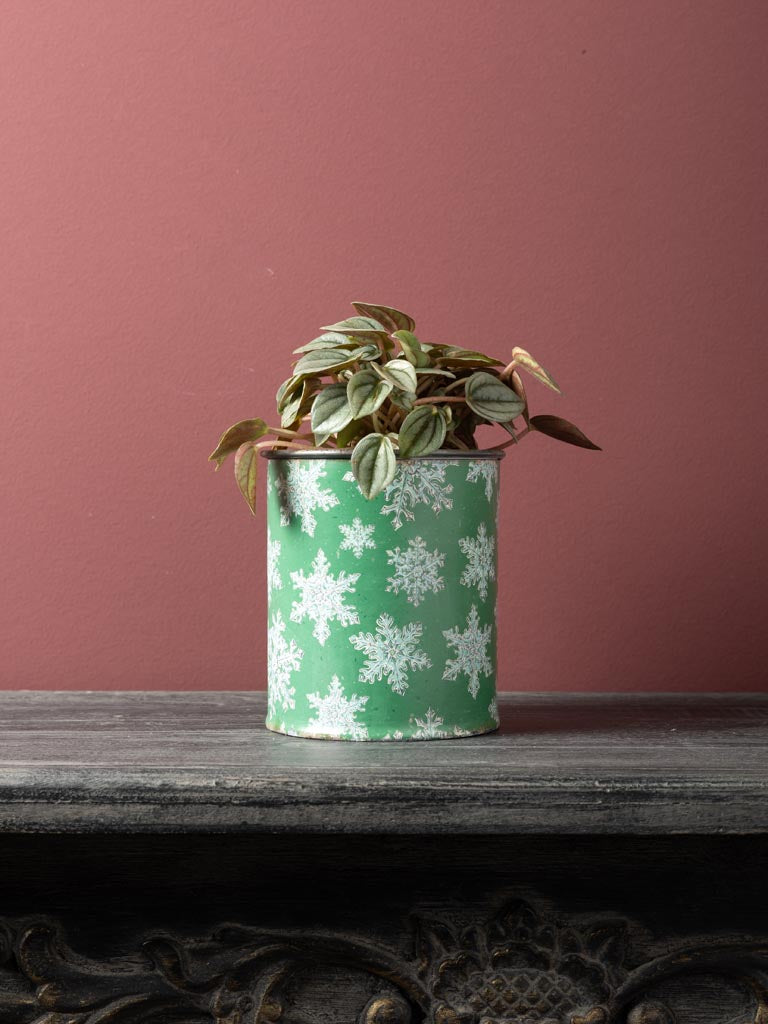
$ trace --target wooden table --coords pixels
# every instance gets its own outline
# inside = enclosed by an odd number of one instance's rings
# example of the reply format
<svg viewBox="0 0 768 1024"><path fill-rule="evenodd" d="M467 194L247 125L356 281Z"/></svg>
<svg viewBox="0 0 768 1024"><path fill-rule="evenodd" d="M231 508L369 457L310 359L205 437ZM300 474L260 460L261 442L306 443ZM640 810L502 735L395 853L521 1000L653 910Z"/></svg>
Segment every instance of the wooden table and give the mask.
<svg viewBox="0 0 768 1024"><path fill-rule="evenodd" d="M263 693L4 693L0 702L0 1021L45 1024L334 1024L347 1021L368 1024L507 1022L511 1024L768 1024L768 696L508 695L500 700L503 729L493 736L404 745L321 743L266 733Z"/></svg>

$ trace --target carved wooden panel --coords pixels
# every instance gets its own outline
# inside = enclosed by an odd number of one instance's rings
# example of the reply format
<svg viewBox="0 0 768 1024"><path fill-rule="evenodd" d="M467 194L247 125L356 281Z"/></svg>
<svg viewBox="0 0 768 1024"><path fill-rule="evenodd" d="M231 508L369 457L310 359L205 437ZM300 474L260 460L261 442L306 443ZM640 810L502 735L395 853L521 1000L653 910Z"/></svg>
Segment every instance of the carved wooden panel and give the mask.
<svg viewBox="0 0 768 1024"><path fill-rule="evenodd" d="M743 938L697 938L651 960L632 964L631 923L618 916L598 916L569 920L544 914L525 901L512 901L484 921L414 917L404 954L363 936L330 932L267 931L243 925L224 925L209 937L192 939L162 932L145 937L130 954L100 959L84 957L67 944L63 925L49 919L0 921L0 1020L9 1024L305 1024L328 1021L393 1024L665 1024L691 1019L686 999L706 979L710 1009L721 1000L721 1024L768 1023L768 941Z"/></svg>
<svg viewBox="0 0 768 1024"><path fill-rule="evenodd" d="M768 837L634 837L322 836L284 834L273 836L0 836L0 1024L419 1024L768 1024Z"/></svg>

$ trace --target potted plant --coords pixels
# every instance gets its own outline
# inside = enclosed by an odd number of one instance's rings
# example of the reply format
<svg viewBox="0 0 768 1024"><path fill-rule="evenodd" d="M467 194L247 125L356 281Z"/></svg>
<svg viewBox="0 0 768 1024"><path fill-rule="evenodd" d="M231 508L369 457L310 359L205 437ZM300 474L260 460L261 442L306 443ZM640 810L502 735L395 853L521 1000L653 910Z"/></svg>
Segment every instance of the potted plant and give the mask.
<svg viewBox="0 0 768 1024"><path fill-rule="evenodd" d="M506 361L455 345L419 341L412 317L391 307L354 302L357 315L322 328L320 336L297 349L292 375L277 389L278 428L258 418L237 423L224 433L210 458L219 466L232 453L237 483L252 512L257 514L256 483L260 455L267 457L268 587L268 729L296 736L353 740L441 739L489 732L497 728L495 611L497 582L496 520L500 461L506 449L534 431L583 448L598 449L577 427L554 415L530 415L521 371L559 392L553 377L525 350L515 347ZM511 436L503 442L481 451L475 438L478 427L498 424Z"/></svg>

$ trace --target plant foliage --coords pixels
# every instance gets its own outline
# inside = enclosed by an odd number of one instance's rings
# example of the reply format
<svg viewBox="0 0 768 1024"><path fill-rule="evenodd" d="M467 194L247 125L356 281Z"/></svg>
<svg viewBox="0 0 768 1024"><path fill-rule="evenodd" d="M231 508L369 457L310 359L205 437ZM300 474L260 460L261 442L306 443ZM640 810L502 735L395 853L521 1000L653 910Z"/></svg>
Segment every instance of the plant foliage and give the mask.
<svg viewBox="0 0 768 1024"><path fill-rule="evenodd" d="M353 301L357 315L325 327L318 337L293 351L296 358L291 376L279 387L276 397L281 427L272 427L260 419L243 420L226 430L210 457L217 467L234 452L236 482L254 513L258 455L264 448L352 450L351 467L363 495L374 498L393 480L398 459L427 455L440 449L477 451L476 429L483 424L500 424L512 437L493 448L501 450L534 431L582 448L600 450L578 427L554 415L530 416L521 370L557 393L560 389L548 372L528 351L514 346L509 362L460 346L421 342L414 333L416 323L409 315L390 307Z"/></svg>

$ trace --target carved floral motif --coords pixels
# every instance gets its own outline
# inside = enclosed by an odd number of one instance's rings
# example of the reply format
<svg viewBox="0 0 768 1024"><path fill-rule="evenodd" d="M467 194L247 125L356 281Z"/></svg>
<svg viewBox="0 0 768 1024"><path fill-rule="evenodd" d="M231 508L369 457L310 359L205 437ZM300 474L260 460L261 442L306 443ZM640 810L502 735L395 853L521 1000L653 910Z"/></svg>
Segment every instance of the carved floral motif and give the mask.
<svg viewBox="0 0 768 1024"><path fill-rule="evenodd" d="M458 937L448 929L425 929L429 986L436 1003L434 1013L435 1024L474 1024L477 1020L490 1024L505 1024L509 1021L542 1024L562 1024L579 1016L591 1023L607 1019L603 1008L624 979L622 964L626 940L626 922L618 918L594 923L581 932L542 921L529 905L519 902L507 908L485 928L470 928Z"/></svg>
<svg viewBox="0 0 768 1024"><path fill-rule="evenodd" d="M0 1021L4 1024L277 1024L282 1021L312 1021L299 1005L288 1005L291 980L301 972L321 975L331 969L366 974L381 991L356 1013L361 1024L675 1024L671 1010L655 997L655 990L669 980L695 974L719 975L741 984L753 1005L753 1024L768 1024L768 948L758 943L702 943L650 961L631 970L627 968L628 922L617 917L570 925L542 916L526 903L515 902L487 922L461 929L444 921L418 921L414 955L405 957L359 938L331 934L273 933L236 925L225 926L209 939L194 940L165 935L151 937L132 955L100 961L80 957L64 943L60 927L48 920L0 921Z"/></svg>

